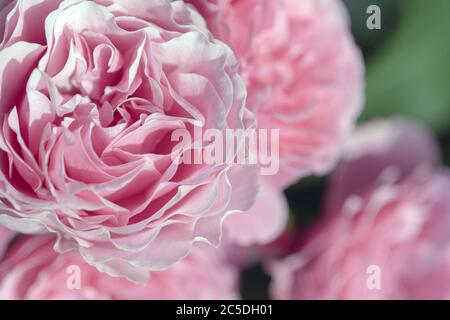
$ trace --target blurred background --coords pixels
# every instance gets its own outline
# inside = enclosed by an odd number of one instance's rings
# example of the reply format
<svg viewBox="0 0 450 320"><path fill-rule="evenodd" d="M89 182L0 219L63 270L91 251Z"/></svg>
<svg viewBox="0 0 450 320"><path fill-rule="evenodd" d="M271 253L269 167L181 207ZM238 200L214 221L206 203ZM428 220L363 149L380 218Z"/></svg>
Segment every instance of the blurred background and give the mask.
<svg viewBox="0 0 450 320"><path fill-rule="evenodd" d="M450 0L343 0L349 11L353 34L364 55L366 67L366 106L358 122L362 123L374 118L402 115L418 120L433 130L440 142L444 164L450 166ZM288 230L306 231L310 225L316 221L320 212L320 207L326 186L327 177L308 177L285 191L289 203L291 214ZM267 288L270 280L260 263L245 269L241 276L241 294L244 299L267 299ZM381 30L369 30L365 24L369 15L365 12L370 5L378 5L381 10Z"/></svg>

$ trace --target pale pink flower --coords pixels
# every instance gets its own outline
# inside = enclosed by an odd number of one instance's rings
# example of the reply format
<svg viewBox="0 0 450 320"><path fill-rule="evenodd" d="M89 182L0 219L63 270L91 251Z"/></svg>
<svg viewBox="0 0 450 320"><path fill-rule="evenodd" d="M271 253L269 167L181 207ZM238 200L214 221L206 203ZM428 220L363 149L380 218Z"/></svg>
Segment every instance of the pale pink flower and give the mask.
<svg viewBox="0 0 450 320"><path fill-rule="evenodd" d="M206 20L209 28L216 37L229 44L236 54L240 63L240 72L246 83L248 91L247 105L256 115L261 129L280 129L279 154L280 169L277 174L263 177L270 188L258 195L255 208L247 215L234 216L225 223L232 240L240 245L265 244L275 239L283 229L279 224L286 221L288 212L276 189L286 187L302 177L312 174L325 174L333 167L340 153L343 143L351 130L362 105L363 95L363 60L352 39L345 10L339 0L185 0L193 5ZM271 199L277 200L268 206L267 192L273 192ZM262 222L249 224L248 220L255 221L252 216ZM247 228L247 232L237 232L242 228Z"/></svg>
<svg viewBox="0 0 450 320"><path fill-rule="evenodd" d="M370 123L362 127L351 140L343 161L334 176L328 197L327 211L322 221L305 240L305 244L300 251L271 267L274 278L272 285L272 296L279 299L450 299L450 200L447 193L450 188L450 172L436 166L437 148L430 134L418 125L404 120L395 119Z"/></svg>
<svg viewBox="0 0 450 320"><path fill-rule="evenodd" d="M148 271L165 269L188 254L194 242L203 241L219 245L222 223L228 215L250 209L258 188L258 168L253 165L236 165L232 163L191 165L172 160L194 148L203 148L203 141L196 141L185 148L177 148L170 134L177 129L242 129L253 126L252 116L245 107L246 89L238 73L238 63L230 48L212 37L200 15L183 1L109 0L86 1L76 0L19 0L8 5L0 16L0 26L3 36L0 46L0 153L3 164L0 171L0 223L14 230L27 233L50 232L58 235L55 248L58 252L77 248L87 262L112 275L124 275L137 281L145 281Z"/></svg>
<svg viewBox="0 0 450 320"><path fill-rule="evenodd" d="M137 284L120 277L111 277L104 273L100 273L93 267L87 264L76 251L60 254L51 249L54 241L50 236L23 236L13 245L0 263L0 299L17 300L24 300L73 299L77 300L90 299L135 299L139 300L156 299L234 299L238 298L237 289L237 283L238 275L236 270L223 262L219 251L203 244L196 245L190 255L164 271L151 272L149 281L145 284Z"/></svg>
<svg viewBox="0 0 450 320"><path fill-rule="evenodd" d="M280 171L276 176L266 176L272 186L286 187L305 175L326 173L334 166L345 140L352 128L355 120L361 109L363 97L363 62L359 51L353 42L345 9L339 0L186 0L196 7L205 18L216 37L229 44L236 54L240 62L240 71L247 85L248 93L248 106L257 116L260 128L280 129Z"/></svg>

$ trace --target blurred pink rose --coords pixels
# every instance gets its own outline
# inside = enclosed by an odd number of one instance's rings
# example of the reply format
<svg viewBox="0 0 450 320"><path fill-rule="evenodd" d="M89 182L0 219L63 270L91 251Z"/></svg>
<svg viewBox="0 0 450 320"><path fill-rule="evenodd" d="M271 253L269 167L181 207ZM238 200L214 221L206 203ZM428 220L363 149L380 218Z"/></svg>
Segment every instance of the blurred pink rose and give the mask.
<svg viewBox="0 0 450 320"><path fill-rule="evenodd" d="M31 233L48 231L59 235L55 250L64 251L77 248L87 262L112 275L124 275L136 281L146 281L147 270L163 270L188 254L194 242L201 240L217 245L220 241L222 221L230 214L247 210L253 203L258 187L258 170L257 166L228 164L212 165L179 164L171 159L199 146L198 141L184 148L176 148L170 133L179 128L192 132L197 127L222 130L247 128L254 125L251 114L245 107L246 89L237 72L238 64L229 47L211 37L202 18L182 1L108 0L87 1L75 0L21 0L8 4L0 16L3 37L0 47L0 120L2 128L0 136L0 154L3 164L0 171L0 223L16 231Z"/></svg>
<svg viewBox="0 0 450 320"><path fill-rule="evenodd" d="M363 60L352 39L345 10L340 0L187 0L190 4L194 5L205 18L216 37L231 45L241 64L240 71L247 85L248 91L248 106L256 115L261 128L280 129L280 171L276 176L267 176L271 185L285 187L306 175L327 173L334 166L342 145L351 130L362 105L363 95Z"/></svg>
<svg viewBox="0 0 450 320"><path fill-rule="evenodd" d="M358 130L350 142L343 162L335 174L328 197L327 215L307 239L306 243L299 252L272 266L273 277L272 292L274 297L280 299L450 299L450 200L447 193L450 188L450 171L436 167L437 147L430 134L418 125L404 120L395 119L370 123Z"/></svg>
<svg viewBox="0 0 450 320"><path fill-rule="evenodd" d="M123 278L118 277L114 278L99 272L94 268L86 263L76 251L58 255L52 248L53 239L48 236L25 236L17 241L10 249L5 257L0 263L0 299L29 299L33 300L62 299L136 299L140 300L155 299L232 299L238 298L237 289L237 283L238 275L235 269L223 263L219 251L202 244L194 247L191 254L166 270L151 273L149 282L144 285L135 284Z"/></svg>

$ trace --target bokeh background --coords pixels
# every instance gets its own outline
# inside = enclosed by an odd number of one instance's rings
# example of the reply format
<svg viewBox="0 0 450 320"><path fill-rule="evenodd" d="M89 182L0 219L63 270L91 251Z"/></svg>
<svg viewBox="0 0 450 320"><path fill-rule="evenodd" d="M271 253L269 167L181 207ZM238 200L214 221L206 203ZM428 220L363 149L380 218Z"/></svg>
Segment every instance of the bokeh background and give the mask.
<svg viewBox="0 0 450 320"><path fill-rule="evenodd" d="M353 34L364 55L366 67L366 101L365 108L359 120L359 124L371 119L399 115L415 119L432 129L440 142L444 163L450 167L450 0L343 0L349 11ZM308 177L285 191L290 207L290 218L288 230L297 233L305 232L318 218L328 177ZM241 294L244 299L268 299L267 291L270 280L262 265L257 263L244 269L241 276ZM369 15L365 12L370 5L378 5L381 10L381 30L369 30L365 24Z"/></svg>

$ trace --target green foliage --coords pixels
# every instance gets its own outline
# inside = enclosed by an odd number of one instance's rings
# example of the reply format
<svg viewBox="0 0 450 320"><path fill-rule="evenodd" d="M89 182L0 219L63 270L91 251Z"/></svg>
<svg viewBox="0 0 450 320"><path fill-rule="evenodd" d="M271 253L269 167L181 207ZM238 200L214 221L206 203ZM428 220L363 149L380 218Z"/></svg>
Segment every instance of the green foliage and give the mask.
<svg viewBox="0 0 450 320"><path fill-rule="evenodd" d="M417 118L430 126L438 133L445 133L450 126L450 17L450 1L446 0L425 1L421 0L409 0L403 2L402 15L397 28L384 44L368 62L367 71L366 107L362 117L363 121L374 117L401 114Z"/></svg>

